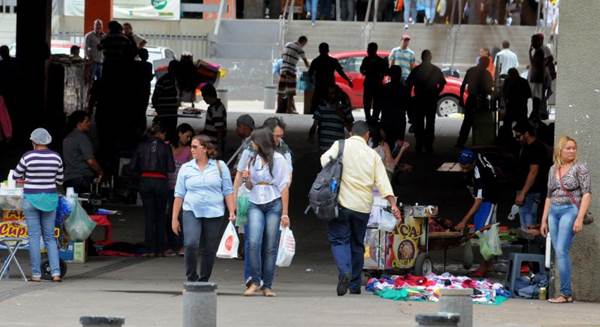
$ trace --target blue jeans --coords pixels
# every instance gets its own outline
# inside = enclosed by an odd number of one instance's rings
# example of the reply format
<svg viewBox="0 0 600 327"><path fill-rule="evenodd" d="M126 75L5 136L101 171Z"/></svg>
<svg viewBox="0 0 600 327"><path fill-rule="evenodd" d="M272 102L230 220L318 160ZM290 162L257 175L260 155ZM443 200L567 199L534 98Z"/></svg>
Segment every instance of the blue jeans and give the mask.
<svg viewBox="0 0 600 327"><path fill-rule="evenodd" d="M412 23L416 23L417 18L416 1L418 0L404 0L404 23L408 23L409 19L409 17L412 18Z"/></svg>
<svg viewBox="0 0 600 327"><path fill-rule="evenodd" d="M248 211L248 228L246 235L248 239L248 252L245 256L249 258L251 280L253 284L258 285L263 284L263 288L272 288L273 279L280 235L280 222L282 210L282 204L281 199L277 199L265 204L258 204L250 203Z"/></svg>
<svg viewBox="0 0 600 327"><path fill-rule="evenodd" d="M571 261L569 252L574 235L573 226L578 213L578 208L572 204L561 204L563 205L552 204L549 215L548 223L551 239L557 262L560 278L560 294L567 296L572 296L571 277Z"/></svg>
<svg viewBox="0 0 600 327"><path fill-rule="evenodd" d="M51 276L60 276L59 254L54 232L55 225L56 211L46 212L36 209L28 200L23 200L23 209L28 229L29 239L29 248L30 262L32 273L32 277L39 278L42 276L41 267L41 254L40 237L43 237L44 243L46 248L51 269Z"/></svg>
<svg viewBox="0 0 600 327"><path fill-rule="evenodd" d="M528 193L525 197L523 204L520 208L519 212L520 220L520 224L522 229L527 230L527 226L536 225L538 221L538 210L542 195L539 193Z"/></svg>
<svg viewBox="0 0 600 327"><path fill-rule="evenodd" d="M333 256L337 266L340 277L347 273L351 273L350 290L356 290L361 288L361 275L364 263L364 240L368 221L370 214L357 212L346 208L340 207L339 216L328 223L328 238L330 242Z"/></svg>
<svg viewBox="0 0 600 327"><path fill-rule="evenodd" d="M315 23L315 22L317 18L317 14L318 0L306 0L305 5L305 9L307 13L310 13L312 22Z"/></svg>

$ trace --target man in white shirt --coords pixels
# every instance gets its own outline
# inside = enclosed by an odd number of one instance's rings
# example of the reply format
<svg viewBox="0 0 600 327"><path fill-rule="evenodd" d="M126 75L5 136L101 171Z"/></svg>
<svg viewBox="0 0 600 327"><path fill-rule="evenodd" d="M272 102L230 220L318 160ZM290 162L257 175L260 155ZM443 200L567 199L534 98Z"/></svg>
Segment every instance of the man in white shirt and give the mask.
<svg viewBox="0 0 600 327"><path fill-rule="evenodd" d="M91 63L92 67L91 71L92 73L92 77L95 81L101 77L103 58L103 53L98 47L100 44L101 40L105 37L105 33L103 31L103 23L101 19L96 19L93 26L94 30L90 32L85 35L85 56L87 60Z"/></svg>
<svg viewBox="0 0 600 327"><path fill-rule="evenodd" d="M123 33L135 44L136 48L140 49L144 47L147 43L147 41L143 38L133 32L133 28L131 24L127 22L123 24Z"/></svg>
<svg viewBox="0 0 600 327"><path fill-rule="evenodd" d="M337 290L338 296L343 296L350 290L350 294L361 294L361 275L364 262L364 240L368 221L373 203L373 190L377 189L381 196L387 200L396 219L401 223L401 213L396 204L396 200L383 163L380 156L367 144L369 137L369 125L364 121L358 121L353 124L352 131L353 136L345 140L342 160L343 166L338 197L338 203L340 208L338 217L328 222L328 237L333 255L339 272ZM340 141L336 141L327 152L321 156L321 163L324 167L328 162L337 159Z"/></svg>
<svg viewBox="0 0 600 327"><path fill-rule="evenodd" d="M508 74L508 70L512 68L518 68L519 64L517 56L510 48L510 43L506 40L502 42L503 50L497 53L494 62L495 68L500 71L500 76Z"/></svg>

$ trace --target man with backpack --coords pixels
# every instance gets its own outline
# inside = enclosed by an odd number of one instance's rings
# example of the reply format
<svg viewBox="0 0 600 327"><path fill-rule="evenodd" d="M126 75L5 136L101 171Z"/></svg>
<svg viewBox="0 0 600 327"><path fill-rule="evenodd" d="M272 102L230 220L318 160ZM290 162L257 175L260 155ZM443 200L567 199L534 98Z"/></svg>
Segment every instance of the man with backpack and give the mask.
<svg viewBox="0 0 600 327"><path fill-rule="evenodd" d="M344 167L339 181L334 180L324 187L334 193L339 189L337 196L337 215L328 220L328 238L331 244L332 253L339 271L337 290L338 296L343 296L350 290L350 294L361 294L361 275L364 262L364 239L373 201L373 190L377 189L381 196L388 201L394 216L401 222L401 214L396 202L384 165L379 155L367 144L369 137L369 125L364 121L356 121L352 127L352 135L349 139L337 141L321 157L321 165L326 169L341 156L341 165ZM315 204L311 193L311 205ZM331 204L324 202L324 207ZM315 183L320 182L318 177Z"/></svg>

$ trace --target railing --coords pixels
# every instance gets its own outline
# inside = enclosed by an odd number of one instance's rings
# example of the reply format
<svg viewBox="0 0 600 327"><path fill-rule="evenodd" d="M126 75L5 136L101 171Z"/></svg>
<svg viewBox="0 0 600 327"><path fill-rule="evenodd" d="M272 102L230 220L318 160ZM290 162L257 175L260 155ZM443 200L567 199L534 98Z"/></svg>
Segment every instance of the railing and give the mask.
<svg viewBox="0 0 600 327"><path fill-rule="evenodd" d="M217 16L215 24L215 28L213 33L215 37L218 35L222 18L226 3L227 0L220 0Z"/></svg>

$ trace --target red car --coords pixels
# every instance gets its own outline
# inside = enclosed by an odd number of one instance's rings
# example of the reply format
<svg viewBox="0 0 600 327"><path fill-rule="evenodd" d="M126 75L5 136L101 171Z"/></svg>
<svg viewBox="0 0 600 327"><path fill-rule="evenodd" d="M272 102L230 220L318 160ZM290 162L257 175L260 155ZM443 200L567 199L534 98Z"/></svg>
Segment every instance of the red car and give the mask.
<svg viewBox="0 0 600 327"><path fill-rule="evenodd" d="M353 109L359 108L363 108L363 90L364 76L360 72L360 68L363 58L367 55L366 51L349 51L347 52L339 52L329 54L334 58L338 59L346 74L353 81L353 86L351 89L347 82L336 72L335 74L336 84L346 93L350 100ZM447 116L454 113L463 112L459 104L460 92L460 87L462 83L462 79L446 76L446 84L440 96L437 109L438 116ZM379 51L378 55L387 59L390 53L386 51Z"/></svg>

